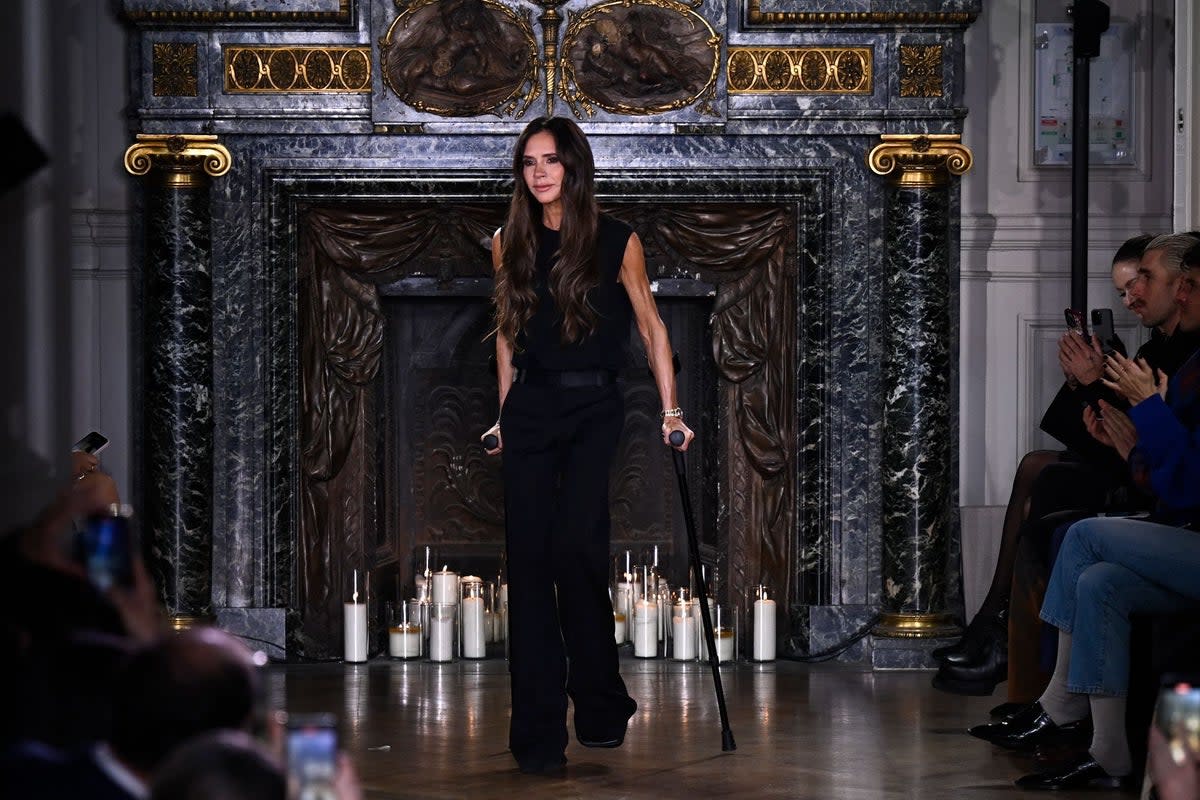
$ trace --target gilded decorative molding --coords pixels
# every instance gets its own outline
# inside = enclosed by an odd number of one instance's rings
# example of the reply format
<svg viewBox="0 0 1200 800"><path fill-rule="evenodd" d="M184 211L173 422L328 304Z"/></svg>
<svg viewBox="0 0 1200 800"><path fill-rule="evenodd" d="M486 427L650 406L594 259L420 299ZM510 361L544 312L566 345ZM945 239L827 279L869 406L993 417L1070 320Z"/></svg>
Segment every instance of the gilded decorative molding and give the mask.
<svg viewBox="0 0 1200 800"><path fill-rule="evenodd" d="M318 24L348 24L353 21L353 0L339 0L338 10L322 11L235 10L218 11L214 10L148 9L127 10L122 15L124 19L132 23L159 25L206 25L219 23L277 24L313 23Z"/></svg>
<svg viewBox="0 0 1200 800"><path fill-rule="evenodd" d="M197 44L193 42L163 42L152 44L152 94L157 97L170 96L181 96L194 97L198 95L198 67Z"/></svg>
<svg viewBox="0 0 1200 800"><path fill-rule="evenodd" d="M673 0L609 0L589 7L579 14L570 14L562 45L560 93L577 118L594 115L596 106L619 115L651 115L695 105L700 114L719 116L715 106L721 36L693 6Z"/></svg>
<svg viewBox="0 0 1200 800"><path fill-rule="evenodd" d="M974 161L970 149L962 145L960 134L883 134L881 143L872 149L868 157L868 163L872 171L879 175L889 177L893 184L905 188L929 188L945 186L951 175L960 176L969 170Z"/></svg>
<svg viewBox="0 0 1200 800"><path fill-rule="evenodd" d="M956 623L953 616L947 613L884 613L872 631L873 636L888 638L940 638L961 633L961 629Z"/></svg>
<svg viewBox="0 0 1200 800"><path fill-rule="evenodd" d="M899 93L901 97L941 97L943 93L943 67L944 47L940 44L933 45L901 45L899 55L901 71Z"/></svg>
<svg viewBox="0 0 1200 800"><path fill-rule="evenodd" d="M371 89L371 56L369 47L351 46L292 46L228 45L223 48L224 74L224 92L228 94L257 93L369 93Z"/></svg>
<svg viewBox="0 0 1200 800"><path fill-rule="evenodd" d="M219 177L227 173L231 166L231 156L227 148L219 144L215 135L182 134L173 135L151 134L137 134L137 141L126 150L124 160L125 169L134 176L144 176L153 169L159 172L165 184L174 188L185 188L203 185L209 177Z"/></svg>
<svg viewBox="0 0 1200 800"><path fill-rule="evenodd" d="M891 12L873 11L781 12L762 11L761 0L746 0L746 19L749 24L759 26L794 26L801 25L822 26L865 25L948 25L965 26L973 23L978 15L968 12Z"/></svg>
<svg viewBox="0 0 1200 800"><path fill-rule="evenodd" d="M557 83L558 71L556 67L558 59L559 32L563 18L557 10L566 0L531 0L543 9L543 13L537 18L543 32L542 67L545 76L546 108L546 116L553 116L554 100L558 90Z"/></svg>
<svg viewBox="0 0 1200 800"><path fill-rule="evenodd" d="M873 90L873 47L730 47L726 71L729 94L871 94Z"/></svg>
<svg viewBox="0 0 1200 800"><path fill-rule="evenodd" d="M541 94L538 78L539 53L529 8L520 13L497 0L395 0L400 12L380 41L380 67L383 84L405 103L420 111L449 117L491 114L520 118Z"/></svg>

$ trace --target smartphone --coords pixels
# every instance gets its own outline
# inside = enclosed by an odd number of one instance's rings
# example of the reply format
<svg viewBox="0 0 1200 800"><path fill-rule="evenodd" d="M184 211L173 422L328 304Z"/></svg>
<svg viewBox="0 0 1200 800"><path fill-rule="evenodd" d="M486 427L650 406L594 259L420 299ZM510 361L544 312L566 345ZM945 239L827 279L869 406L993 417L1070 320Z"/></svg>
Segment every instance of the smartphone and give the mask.
<svg viewBox="0 0 1200 800"><path fill-rule="evenodd" d="M104 449L109 444L109 439L97 431L92 431L75 443L71 450L95 455Z"/></svg>
<svg viewBox="0 0 1200 800"><path fill-rule="evenodd" d="M330 713L311 714L287 714L285 747L288 774L289 796L298 800L337 800L334 787L338 749L336 717Z"/></svg>
<svg viewBox="0 0 1200 800"><path fill-rule="evenodd" d="M1070 308L1066 308L1064 311L1067 327L1071 330L1086 338L1087 334L1087 330L1083 312L1079 310Z"/></svg>
<svg viewBox="0 0 1200 800"><path fill-rule="evenodd" d="M129 506L113 504L105 512L94 514L88 517L82 530L78 533L76 543L77 558L84 567L90 581L99 591L106 591L115 586L130 587L133 582L133 559L135 548L130 522L132 512Z"/></svg>
<svg viewBox="0 0 1200 800"><path fill-rule="evenodd" d="M1102 351L1106 356L1115 352L1114 342L1115 336L1113 325L1113 313L1111 308L1099 308L1092 310L1090 315L1093 332L1099 341Z"/></svg>
<svg viewBox="0 0 1200 800"><path fill-rule="evenodd" d="M1155 723L1167 739L1185 737L1189 739L1188 743L1193 750L1200 751L1200 676L1165 676L1163 681L1155 711Z"/></svg>

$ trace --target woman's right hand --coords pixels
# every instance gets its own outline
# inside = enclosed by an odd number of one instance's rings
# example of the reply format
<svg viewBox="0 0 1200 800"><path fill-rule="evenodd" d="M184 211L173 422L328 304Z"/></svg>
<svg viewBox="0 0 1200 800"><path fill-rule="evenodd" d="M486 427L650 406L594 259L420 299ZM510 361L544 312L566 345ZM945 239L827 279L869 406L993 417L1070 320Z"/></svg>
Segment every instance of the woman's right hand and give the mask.
<svg viewBox="0 0 1200 800"><path fill-rule="evenodd" d="M489 449L484 445L486 454L492 456L500 454L503 449L503 442L499 420L480 437L482 443L490 434L496 437L497 444L495 448Z"/></svg>

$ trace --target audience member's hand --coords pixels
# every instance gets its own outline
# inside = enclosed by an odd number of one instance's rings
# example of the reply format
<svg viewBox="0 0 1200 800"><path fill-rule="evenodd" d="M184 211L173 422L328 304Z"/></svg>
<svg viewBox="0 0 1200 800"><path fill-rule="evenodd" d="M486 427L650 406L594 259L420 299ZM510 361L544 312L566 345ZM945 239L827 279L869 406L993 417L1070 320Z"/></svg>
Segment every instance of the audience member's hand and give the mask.
<svg viewBox="0 0 1200 800"><path fill-rule="evenodd" d="M1105 429L1102 418L1090 406L1085 406L1083 414L1085 426L1089 434L1100 443L1110 447L1114 446L1113 442Z"/></svg>
<svg viewBox="0 0 1200 800"><path fill-rule="evenodd" d="M20 534L18 545L21 552L30 561L61 571L82 576L83 568L72 559L67 546L71 521L106 509L119 499L115 483L109 475L97 469L85 470L81 472L73 472L73 476L51 504L39 514L33 525ZM76 464L75 455L88 456L81 453L72 455L72 467Z"/></svg>
<svg viewBox="0 0 1200 800"><path fill-rule="evenodd" d="M96 470L99 466L99 458L93 454L79 451L71 451L71 476L78 480L82 480L87 474Z"/></svg>
<svg viewBox="0 0 1200 800"><path fill-rule="evenodd" d="M1136 427L1125 413L1114 407L1106 401L1100 400L1101 418L1100 422L1108 436L1112 446L1116 449L1123 459L1128 460L1130 453L1137 443L1137 434Z"/></svg>
<svg viewBox="0 0 1200 800"><path fill-rule="evenodd" d="M342 752L338 756L337 770L334 782L334 787L337 800L363 800L364 795L359 777L353 761L346 753Z"/></svg>
<svg viewBox="0 0 1200 800"><path fill-rule="evenodd" d="M1103 355L1094 337L1090 343L1078 334L1068 331L1059 339L1059 361L1068 382L1074 388L1079 385L1089 385L1102 378L1104 371Z"/></svg>
<svg viewBox="0 0 1200 800"><path fill-rule="evenodd" d="M1158 390L1159 380L1154 369L1142 358L1131 360L1118 353L1114 353L1106 358L1104 385L1122 395L1132 405L1139 403L1155 394Z"/></svg>
<svg viewBox="0 0 1200 800"><path fill-rule="evenodd" d="M1170 742L1155 725L1150 729L1148 760L1151 777L1160 800L1195 800L1200 797L1200 760L1197 753L1190 749L1182 737Z"/></svg>
<svg viewBox="0 0 1200 800"><path fill-rule="evenodd" d="M108 596L120 615L129 636L136 640L145 642L152 641L165 633L167 628L164 610L159 601L153 581L151 580L141 557L135 555L132 561L132 586L115 586L109 590Z"/></svg>

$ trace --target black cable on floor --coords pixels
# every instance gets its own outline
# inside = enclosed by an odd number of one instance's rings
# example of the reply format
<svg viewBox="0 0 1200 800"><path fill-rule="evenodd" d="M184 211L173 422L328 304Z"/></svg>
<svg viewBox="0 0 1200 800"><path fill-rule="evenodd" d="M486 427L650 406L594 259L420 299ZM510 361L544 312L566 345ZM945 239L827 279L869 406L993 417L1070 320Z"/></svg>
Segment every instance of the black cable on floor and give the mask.
<svg viewBox="0 0 1200 800"><path fill-rule="evenodd" d="M832 660L866 637L880 620L880 615L876 614L848 638L826 649L813 654L801 656L781 656L782 660L794 661L804 663L819 663Z"/></svg>

